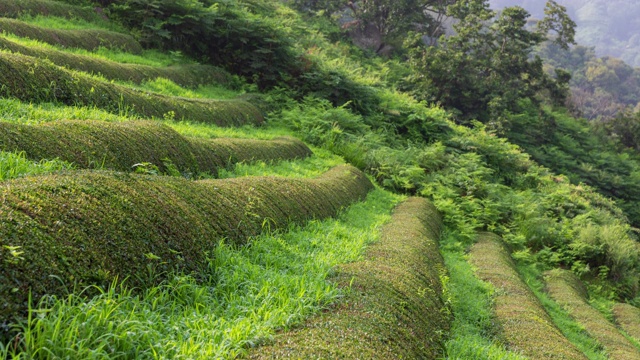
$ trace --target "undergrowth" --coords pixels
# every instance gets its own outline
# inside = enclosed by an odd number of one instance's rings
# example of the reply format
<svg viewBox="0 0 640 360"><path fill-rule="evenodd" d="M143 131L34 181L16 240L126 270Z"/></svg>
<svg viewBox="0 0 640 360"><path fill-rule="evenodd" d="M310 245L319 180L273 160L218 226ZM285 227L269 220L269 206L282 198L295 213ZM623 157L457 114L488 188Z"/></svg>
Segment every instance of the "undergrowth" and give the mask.
<svg viewBox="0 0 640 360"><path fill-rule="evenodd" d="M321 309L341 295L326 279L335 265L356 260L360 257L366 245L376 241L379 227L390 218L389 212L402 197L378 189L372 192L365 202L353 205L336 219L310 222L306 227L291 227L287 233L276 233L255 238L246 247L235 247L222 241L213 249L202 249L209 252L208 268L203 270L199 279L176 273L166 283L136 295L122 283L115 283L100 295L89 300L77 295L56 299L46 299L33 309L28 322L20 325L19 346L7 345L8 355L18 359L35 357L50 358L60 357L92 359L126 357L143 358L235 358L245 353L246 347L256 345L270 337L276 329L288 328Z"/></svg>

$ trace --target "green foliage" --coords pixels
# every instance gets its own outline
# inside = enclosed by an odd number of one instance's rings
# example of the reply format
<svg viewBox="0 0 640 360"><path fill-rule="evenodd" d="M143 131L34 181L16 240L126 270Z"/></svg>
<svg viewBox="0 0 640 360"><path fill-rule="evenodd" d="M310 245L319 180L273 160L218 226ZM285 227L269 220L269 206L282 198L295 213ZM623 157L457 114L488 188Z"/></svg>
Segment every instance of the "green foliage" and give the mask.
<svg viewBox="0 0 640 360"><path fill-rule="evenodd" d="M149 252L163 260L155 266L160 281L169 269L181 269L187 273L196 272L204 268L219 239L226 238L231 244L245 244L248 238L265 230L286 228L292 224L333 216L343 207L365 197L372 185L363 173L352 167L339 166L314 179L289 179L278 177L259 177L239 179L190 181L183 178L103 172L82 172L49 176L29 177L2 183L0 189L2 200L0 236L3 246L20 247L24 261L6 263L8 247L0 248L4 263L0 270L0 293L2 301L0 316L3 321L24 315L30 295L36 300L46 294L65 295L66 289L93 284L107 285L116 277L127 280L131 287L153 286L140 277L147 272Z"/></svg>
<svg viewBox="0 0 640 360"><path fill-rule="evenodd" d="M225 125L252 123L261 123L263 119L259 109L247 102L240 99L225 100L189 99L167 96L140 91L55 66L48 61L22 55L0 52L0 96L11 97L32 102L53 102L71 105L81 105L97 107L113 113L122 114L130 113L149 118L164 118L173 113L172 119L179 120L185 119Z"/></svg>
<svg viewBox="0 0 640 360"><path fill-rule="evenodd" d="M300 56L293 48L293 42L276 25L276 20L252 14L252 9L236 2L228 1L217 2L210 7L197 0L122 0L113 2L109 7L110 13L127 26L137 32L139 38L145 45L180 51L188 55L223 67L233 73L245 76L264 87L271 86L283 81L289 81L302 72Z"/></svg>
<svg viewBox="0 0 640 360"><path fill-rule="evenodd" d="M169 274L165 282L141 292L133 292L130 281L114 283L105 291L90 299L77 295L43 299L39 306L34 306L30 321L20 324L21 336L6 345L7 352L20 351L23 357L45 356L79 358L128 356L140 359L166 358L217 359L232 359L245 355L251 347L262 344L279 330L293 328L307 317L326 308L328 304L344 296L346 291L338 288L338 284L328 282L336 266L361 259L364 247L379 240L379 228L389 220L392 208L402 199L398 196L378 189L371 192L364 202L352 205L334 219L311 221L305 227L292 226L285 232L269 233L253 238L250 246L237 247L222 241L204 249L210 253L198 276L176 273ZM166 259L149 254L148 265L160 267Z"/></svg>
<svg viewBox="0 0 640 360"><path fill-rule="evenodd" d="M541 92L548 91L554 96L551 100L557 103L564 103L563 84L552 79L543 72L540 58L530 59L530 54L534 46L544 41L544 33L528 31L525 27L529 15L523 8L517 7L506 8L497 15L489 9L487 0L464 0L449 7L449 14L460 21L454 25L456 34L442 38L438 46L424 47L419 37L410 38L407 43L411 48L411 64L414 70L408 82L414 86L413 93L421 99L438 103L457 112L459 122L467 123L470 119L477 119L490 125L493 130L501 131L509 126L505 116L509 113L518 111L518 102L521 98L536 99ZM565 20L565 14L555 7L550 16L542 22L541 30L554 29L557 21ZM570 25L563 33L572 29Z"/></svg>

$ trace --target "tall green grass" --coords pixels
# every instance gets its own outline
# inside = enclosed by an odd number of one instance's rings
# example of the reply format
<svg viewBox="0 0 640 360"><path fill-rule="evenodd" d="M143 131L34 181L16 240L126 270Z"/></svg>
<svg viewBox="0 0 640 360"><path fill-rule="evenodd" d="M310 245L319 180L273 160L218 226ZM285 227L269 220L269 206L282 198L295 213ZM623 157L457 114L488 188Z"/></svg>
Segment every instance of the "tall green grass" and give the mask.
<svg viewBox="0 0 640 360"><path fill-rule="evenodd" d="M93 359L124 358L148 359L157 358L192 359L235 358L244 354L247 348L267 340L277 330L293 326L309 315L319 311L341 294L336 287L326 281L335 265L356 260L360 257L365 246L377 240L379 227L390 219L390 211L402 198L379 189L370 193L365 202L351 206L336 219L310 222L306 227L292 227L287 233L276 233L255 238L248 247L234 247L222 241L213 249L201 249L210 252L208 267L197 278L176 274L160 286L137 295L120 282L88 301L80 296L71 295L65 298L45 300L32 310L29 321L17 327L21 332L18 349L14 348L14 341L5 345L6 356L20 359L35 358L62 358Z"/></svg>
<svg viewBox="0 0 640 360"><path fill-rule="evenodd" d="M23 176L43 174L64 170L72 169L72 165L69 163L55 159L53 160L44 160L35 162L26 158L25 154L23 152L17 153L0 151L0 181L11 179Z"/></svg>
<svg viewBox="0 0 640 360"><path fill-rule="evenodd" d="M177 84L169 79L163 78L155 78L157 79L147 81L138 86L130 84L128 86L161 94L171 96L194 98L223 99L234 99L242 93L236 90L232 90L219 85L201 85L196 89L186 89Z"/></svg>

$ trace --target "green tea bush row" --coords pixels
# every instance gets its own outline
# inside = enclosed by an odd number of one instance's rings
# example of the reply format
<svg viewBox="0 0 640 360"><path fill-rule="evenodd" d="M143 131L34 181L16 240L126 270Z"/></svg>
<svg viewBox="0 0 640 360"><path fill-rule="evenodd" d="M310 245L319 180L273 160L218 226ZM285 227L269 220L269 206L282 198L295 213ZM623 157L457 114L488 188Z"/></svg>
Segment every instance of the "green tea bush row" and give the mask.
<svg viewBox="0 0 640 360"><path fill-rule="evenodd" d="M54 29L45 28L29 24L18 20L5 18L0 18L0 32L10 33L18 36L40 41L53 45L58 45L71 48L80 48L88 50L94 50L103 47L123 50L131 53L138 54L142 52L142 47L133 37L124 34L106 30L98 29L78 29L74 30Z"/></svg>
<svg viewBox="0 0 640 360"><path fill-rule="evenodd" d="M259 160L263 161L302 158L311 155L311 150L301 141L291 138L281 138L269 141L246 139L191 139L183 136L167 126L157 122L147 121L122 122L118 123L98 121L60 121L34 125L25 125L0 122L0 150L12 152L24 152L27 158L37 161L56 158L73 164L78 168L103 168L122 171L130 171L135 164L146 163L157 167L161 172L166 173L174 169L190 177L203 172L216 176L218 169L226 167L232 163Z"/></svg>
<svg viewBox="0 0 640 360"><path fill-rule="evenodd" d="M193 99L174 97L140 91L98 79L82 73L68 70L57 66L48 61L18 54L13 54L0 51L0 97L10 97L29 102L54 102L68 105L93 106L114 113L131 113L143 117L173 119L179 120L184 119L200 122L212 123L222 126L228 126L262 122L263 118L260 110L248 102L239 99L223 100Z"/></svg>
<svg viewBox="0 0 640 360"><path fill-rule="evenodd" d="M583 326L586 332L600 343L611 359L635 359L640 358L640 350L633 345L603 314L589 304L587 289L577 276L570 271L558 269L554 269L545 273L546 288L551 297L557 302L578 322Z"/></svg>
<svg viewBox="0 0 640 360"><path fill-rule="evenodd" d="M422 359L432 359L439 358L448 333L450 320L443 294L442 278L446 276L443 261L438 248L438 240L442 226L441 217L433 205L424 198L411 198L396 208L390 223L383 227L381 240L368 248L363 260L339 266L334 280L341 286L353 289L333 309L311 319L303 326L290 332L284 332L276 337L275 343L265 347L257 347L248 357L255 359L291 358L309 359L313 358Z"/></svg>
<svg viewBox="0 0 640 360"><path fill-rule="evenodd" d="M177 269L189 273L205 267L220 239L239 245L266 229L272 230L285 228L294 223L333 216L342 208L365 197L373 185L363 173L351 166L337 166L316 179L293 179L278 177L247 177L234 179L190 181L183 178L108 172L84 171L11 180L0 184L0 262L0 321L25 312L30 295L34 301L46 294L63 295L75 287L93 284L108 285L114 278L125 279L131 287L149 287L161 280L166 271Z"/></svg>
<svg viewBox="0 0 640 360"><path fill-rule="evenodd" d="M501 329L501 333L510 349L533 359L586 359L586 356L561 333L536 297L519 275L509 253L505 248L498 236L488 233L481 233L477 243L471 248L469 261L476 269L477 276L482 280L491 284L496 289L495 304L495 315Z"/></svg>
<svg viewBox="0 0 640 360"><path fill-rule="evenodd" d="M45 0L0 0L0 13L4 17L9 17L13 18L28 15L35 15L54 16L68 18L80 18L89 21L96 19L100 16L94 9L86 7L80 7L67 4L59 1Z"/></svg>
<svg viewBox="0 0 640 360"><path fill-rule="evenodd" d="M184 87L194 88L199 85L210 84L229 84L232 80L230 74L219 68L212 66L195 64L164 67L158 67L134 64L124 64L102 59L50 49L22 45L0 36L0 48L21 54L49 60L56 65L104 77L111 80L117 80L128 81L139 84L146 80L152 80L160 77L168 79Z"/></svg>

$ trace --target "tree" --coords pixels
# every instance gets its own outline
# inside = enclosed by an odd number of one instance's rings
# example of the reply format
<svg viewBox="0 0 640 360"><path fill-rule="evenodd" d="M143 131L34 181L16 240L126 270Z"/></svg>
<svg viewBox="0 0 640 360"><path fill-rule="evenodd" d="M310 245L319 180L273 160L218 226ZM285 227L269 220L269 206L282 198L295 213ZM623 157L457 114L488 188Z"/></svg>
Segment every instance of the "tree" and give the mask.
<svg viewBox="0 0 640 360"><path fill-rule="evenodd" d="M364 45L376 51L391 43L402 43L407 32L416 31L428 36L434 37L442 32L441 22L446 11L446 7L456 0L362 0L358 1L346 0L295 0L297 8L323 12L328 15L339 15L342 19L342 27L357 37L369 37L377 40Z"/></svg>
<svg viewBox="0 0 640 360"><path fill-rule="evenodd" d="M549 100L559 104L564 103L567 92L568 73L559 73L555 79L543 72L542 60L538 57L530 58L533 48L547 39L546 31L560 29L562 35L557 37L564 43L573 43L571 23L567 22L566 12L553 1L549 1L550 19L545 18L537 31L525 29L529 13L521 7L508 7L498 14L491 10L486 0L460 0L449 7L448 14L460 21L454 25L455 35L441 39L440 46L425 47L414 37L408 45L412 48L410 62L416 75L409 79L419 98L438 103L457 112L459 122L466 123L475 118L490 125L494 130L501 131L507 124L506 118L508 114L517 111L519 99L527 98L540 103L542 94Z"/></svg>

